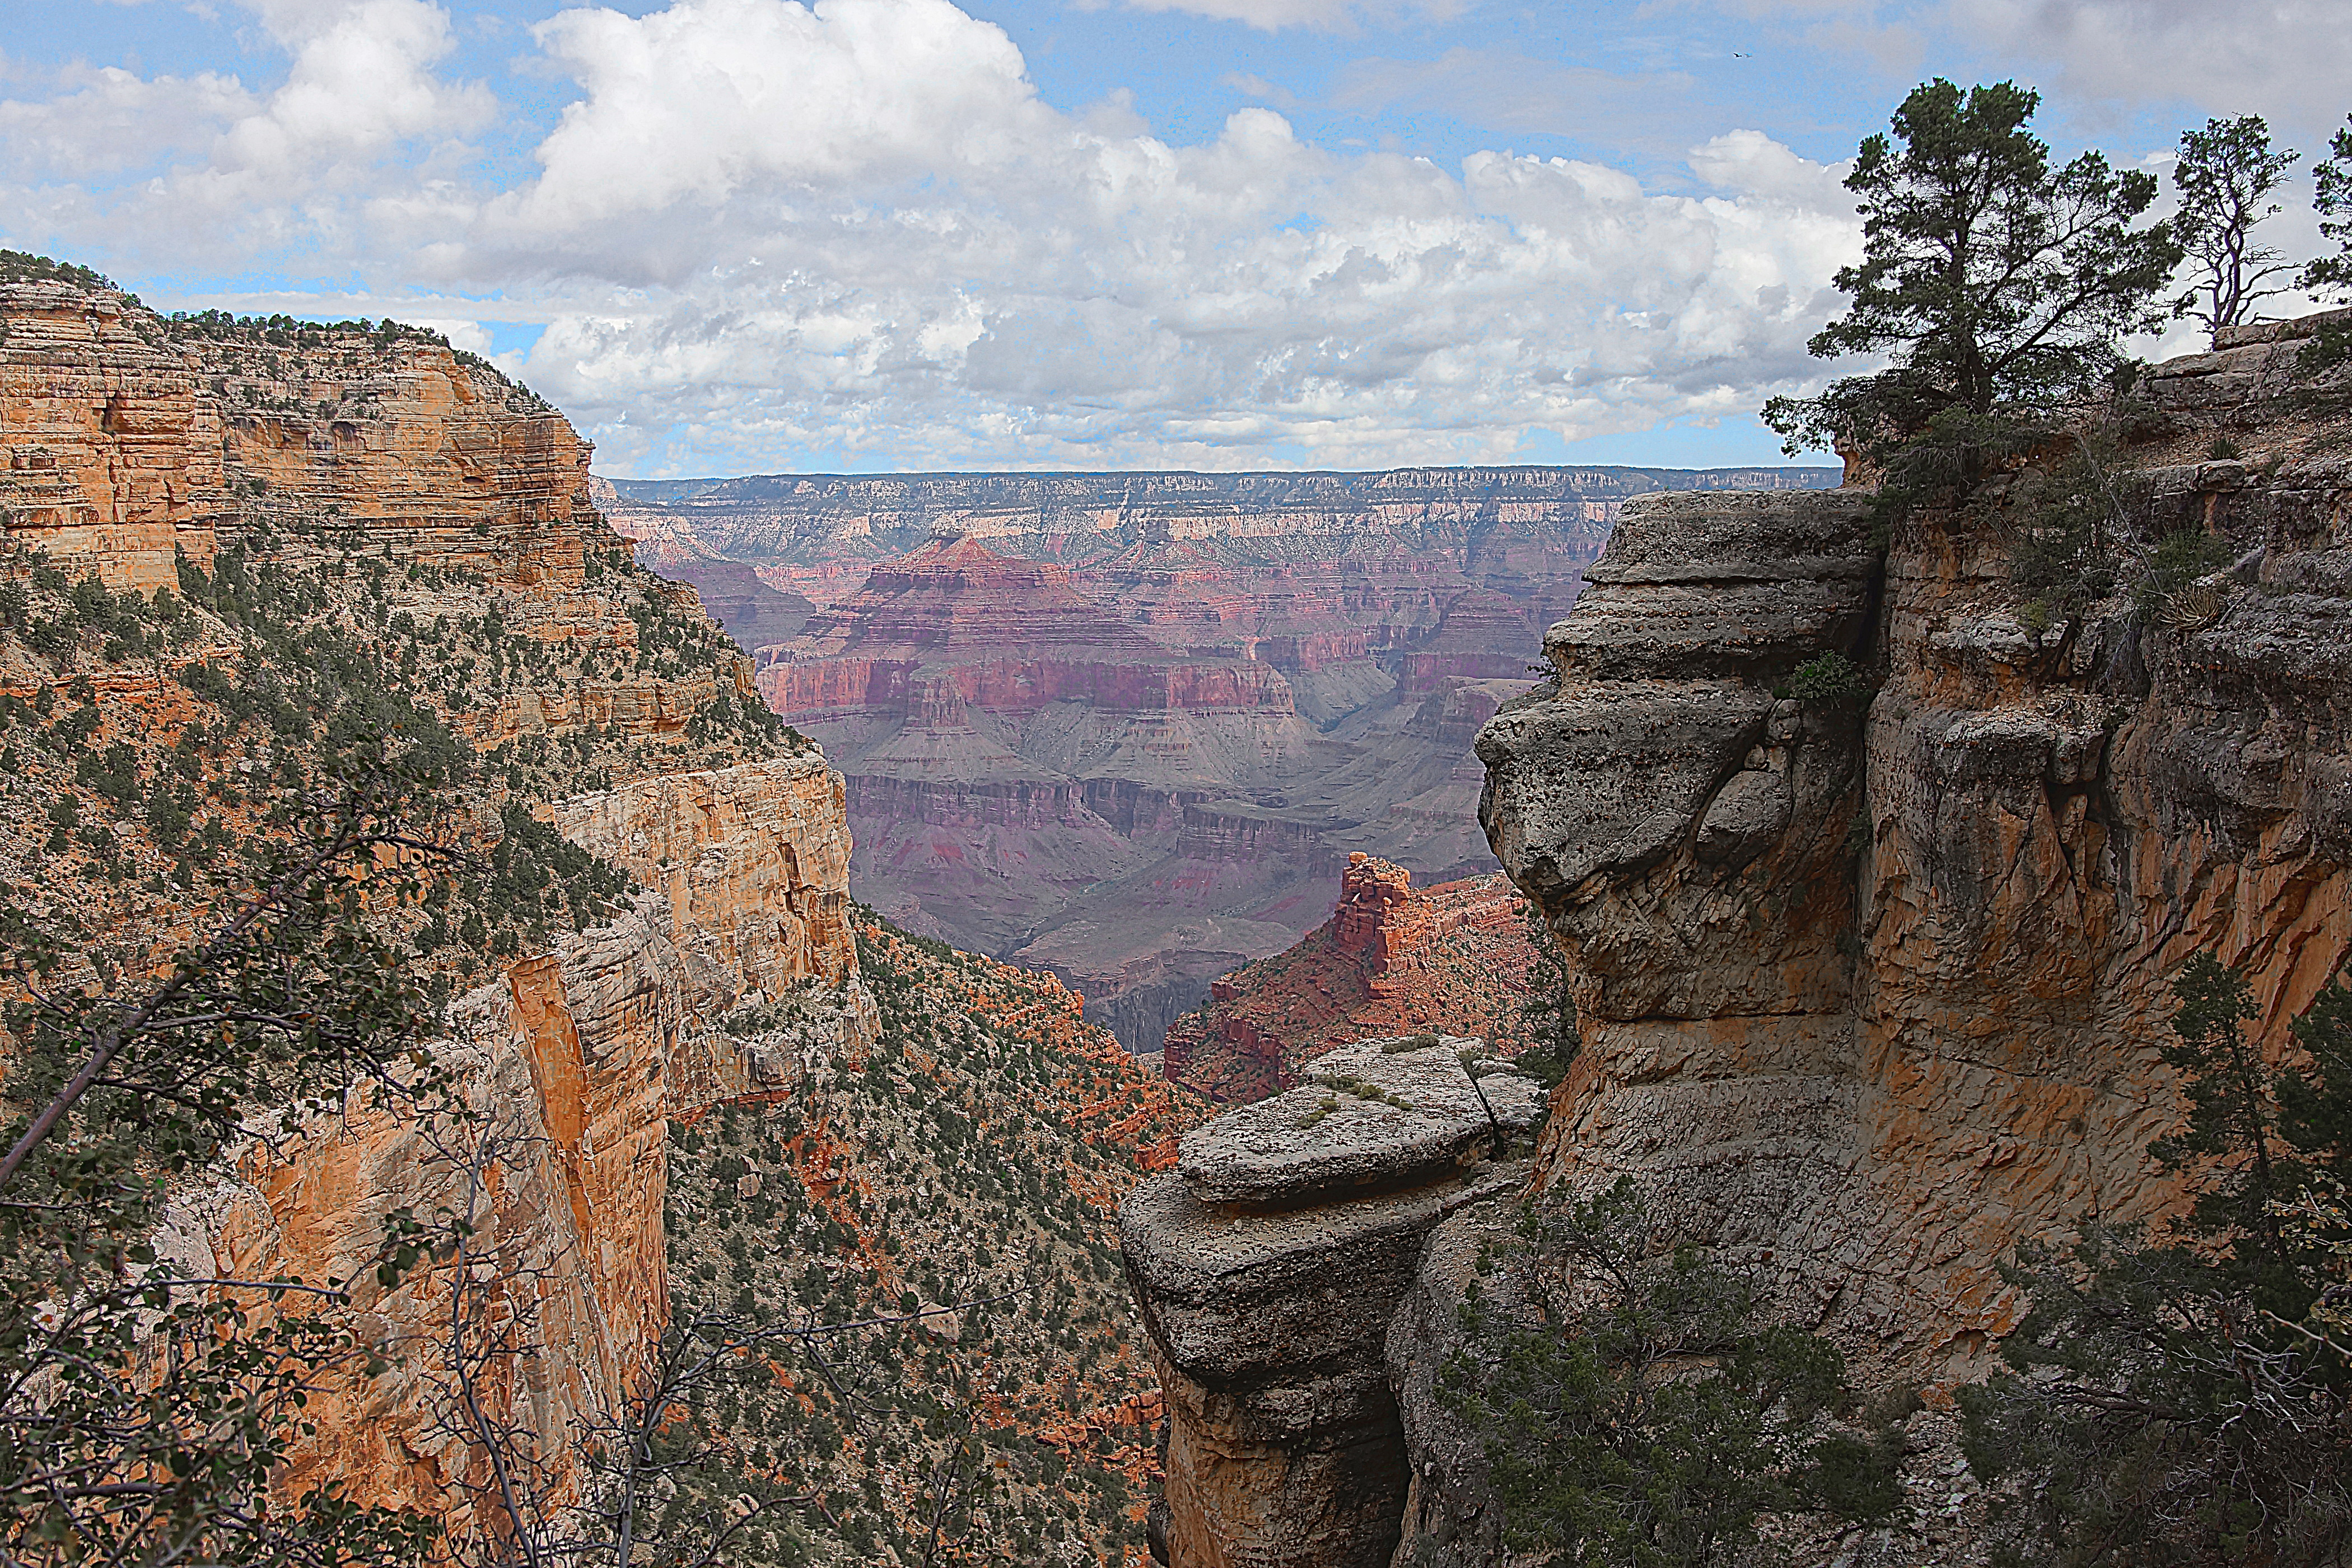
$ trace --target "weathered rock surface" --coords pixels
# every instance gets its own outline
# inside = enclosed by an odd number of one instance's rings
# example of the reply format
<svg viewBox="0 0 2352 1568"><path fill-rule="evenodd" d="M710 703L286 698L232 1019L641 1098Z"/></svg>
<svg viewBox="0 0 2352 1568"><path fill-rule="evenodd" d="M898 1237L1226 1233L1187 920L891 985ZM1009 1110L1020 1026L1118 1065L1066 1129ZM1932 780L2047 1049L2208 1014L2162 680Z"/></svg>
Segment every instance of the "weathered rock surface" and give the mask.
<svg viewBox="0 0 2352 1568"><path fill-rule="evenodd" d="M485 1356L480 1395L487 1412L530 1435L560 1496L572 1468L574 1424L629 1373L629 1358L667 1323L669 1293L662 1226L670 1045L694 1025L685 1004L690 989L657 900L648 898L611 925L567 938L456 1004L444 1057L457 1069L478 1125L455 1131L379 1111L318 1119L296 1144L248 1159L238 1182L190 1197L184 1210L215 1277L354 1279L361 1331L393 1352L394 1371L372 1379L333 1368L314 1386L307 1414L318 1427L288 1479L297 1486L338 1478L358 1500L443 1513L461 1539L476 1522L465 1500L488 1496L488 1454L452 1420L457 1394L445 1356L455 1290L467 1292L465 1311ZM387 1214L403 1207L427 1215L445 1205L476 1226L464 1255L419 1271L388 1292L373 1280Z"/></svg>
<svg viewBox="0 0 2352 1568"><path fill-rule="evenodd" d="M1765 1267L1790 1313L1837 1336L1865 1375L1940 1387L1978 1373L2021 1308L1995 1267L2021 1241L2060 1235L2086 1212L2127 1223L2163 1212L2176 1197L2146 1150L2179 1114L2158 1054L2171 976L2200 948L2249 972L2268 1043L2352 951L2344 793L2352 771L2352 538L2345 531L2352 469L2294 409L2243 401L2288 373L2297 332L2273 329L2217 354L2158 368L2151 389L2176 426L2117 477L2137 552L2184 529L2213 535L2234 565L2145 615L2126 597L2035 632L1995 530L1949 516L1917 519L1877 565L1857 497L1657 498L1630 506L1579 607L1547 637L1557 687L1496 717L1477 742L1489 775L1481 815L1508 872L1535 898L1576 964L1587 1050L1555 1101L1538 1179L1582 1190L1632 1173L1685 1238ZM1832 650L1884 663L1885 681L1869 705L1775 698L1801 662ZM2252 449L2244 461L2173 461L2221 426Z"/></svg>
<svg viewBox="0 0 2352 1568"><path fill-rule="evenodd" d="M167 323L112 289L48 282L0 284L0 511L11 541L117 588L180 589L175 551L210 568L235 545L317 563L329 541L392 585L360 626L485 762L465 813L492 826L506 805L530 805L650 889L610 921L489 960L488 978L457 1000L444 1050L502 1145L478 1179L433 1127L361 1105L186 1198L165 1247L202 1276L361 1279L364 1331L400 1354L402 1373L317 1390L306 1413L320 1427L294 1479L343 1478L356 1499L439 1508L478 1479L479 1447L440 1424L450 1405L430 1381L456 1288L531 1353L495 1357L481 1391L488 1419L516 1427L547 1462L556 1501L573 1482L573 1416L608 1395L668 1310L663 1215L666 1118L737 1095L779 1092L808 1064L748 1049L718 1024L743 1000L822 990L831 1049L857 1047L872 1022L845 918L848 842L841 780L813 754L708 766L723 750L691 722L751 689L749 658L687 660L719 641L687 587L646 584L587 500L587 448L561 416L485 365L413 333ZM166 659L236 665L236 645L197 643L135 670L71 631L44 653L0 636L0 684L47 704L85 679L106 737L162 752L193 718L191 689L165 679ZM379 1295L371 1284L383 1214L400 1206L472 1216L478 1278L455 1260ZM11 870L65 878L67 861L42 852L46 804L71 785L70 771L41 757L9 780L0 840ZM572 800L523 793L549 773L555 741L612 785ZM112 900L144 900L157 942L185 933L168 884L117 874ZM428 626L433 674L397 662L401 624ZM487 702L465 696L478 651L495 666Z"/></svg>
<svg viewBox="0 0 2352 1568"><path fill-rule="evenodd" d="M1170 1422L1163 1534L1173 1568L1371 1568L1387 1563L1396 1543L1407 1482L1405 1453L1381 1356L1389 1319L1412 1282L1425 1236L1447 1213L1524 1182L1525 1166L1492 1163L1502 1133L1531 1126L1540 1112L1540 1092L1509 1068L1482 1063L1487 1115L1457 1052L1475 1041L1429 1037L1366 1043L1325 1058L1326 1080L1234 1112L1185 1136L1177 1172L1139 1184L1121 1207L1122 1251L1161 1366Z"/></svg>
<svg viewBox="0 0 2352 1568"><path fill-rule="evenodd" d="M698 1024L677 1037L667 1066L673 1106L680 1111L783 1086L790 1070L709 1026L739 1005L782 996L803 981L814 980L844 994L842 1049L852 1054L870 1038L872 1006L857 982L846 890L849 847L842 779L820 757L801 756L638 781L608 793L572 797L557 804L557 824L571 840L622 867L662 897L687 985L687 1012Z"/></svg>
<svg viewBox="0 0 2352 1568"><path fill-rule="evenodd" d="M1456 1176L1463 1161L1483 1144L1487 1149L1542 1120L1542 1098L1532 1081L1510 1071L1496 1071L1491 1086L1482 1084L1460 1058L1464 1052L1484 1054L1484 1041L1432 1033L1362 1044L1332 1051L1318 1060L1308 1084L1230 1112L1187 1137L1180 1150L1179 1173L1200 1200L1213 1205L1293 1205L1304 1200L1329 1201Z"/></svg>
<svg viewBox="0 0 2352 1568"><path fill-rule="evenodd" d="M590 512L584 491L591 448L558 413L486 367L424 338L317 331L309 353L293 342L248 342L175 330L114 290L47 282L0 285L10 335L0 359L0 503L12 541L40 547L68 571L96 570L111 587L177 587L173 548L208 565L217 528L293 498L378 536L398 539L407 554L529 583L548 575L579 584L578 545L561 525Z"/></svg>
<svg viewBox="0 0 2352 1568"><path fill-rule="evenodd" d="M1315 1058L1346 1041L1441 1027L1485 1037L1500 1054L1512 1054L1525 1042L1528 975L1536 955L1527 937L1526 900L1499 873L1415 890L1407 868L1360 851L1350 854L1330 920L1285 952L1244 966L1213 982L1207 1004L1167 1027L1162 1068L1167 1076L1225 1101L1246 1101L1296 1086L1312 1071Z"/></svg>
<svg viewBox="0 0 2352 1568"><path fill-rule="evenodd" d="M1541 626L1566 607L1624 496L1664 486L1817 482L1825 471L1480 468L1364 475L993 475L760 479L614 486L619 524L638 539L641 557L729 595L711 574L747 567L825 607L794 637L761 648L761 689L779 712L822 740L849 778L858 893L904 924L1054 971L1088 996L1089 1012L1143 1051L1227 969L1296 942L1322 913L1321 889L1353 851L1373 851L1433 881L1474 875L1492 864L1469 819L1480 776L1467 742L1495 708L1522 689Z"/></svg>

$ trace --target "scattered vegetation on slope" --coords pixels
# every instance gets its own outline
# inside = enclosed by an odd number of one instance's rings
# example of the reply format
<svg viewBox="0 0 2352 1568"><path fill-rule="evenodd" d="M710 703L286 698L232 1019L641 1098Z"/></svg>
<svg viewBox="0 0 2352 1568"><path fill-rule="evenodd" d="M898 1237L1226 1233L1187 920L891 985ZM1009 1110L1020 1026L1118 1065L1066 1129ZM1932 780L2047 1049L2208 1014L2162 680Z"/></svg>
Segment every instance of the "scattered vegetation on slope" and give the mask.
<svg viewBox="0 0 2352 1568"><path fill-rule="evenodd" d="M839 1060L773 1102L727 1105L674 1134L668 1224L677 1317L724 1313L764 1329L867 1322L749 1370L676 1436L698 1456L677 1482L692 1508L757 1510L728 1559L746 1563L1139 1563L1159 1411L1156 1375L1118 1261L1115 1206L1145 1169L1165 1163L1194 1112L1188 1100L1142 1071L1055 981L910 936L860 911L861 974L882 1012L879 1044L862 1059ZM746 1015L730 1024L751 1033L783 1020Z"/></svg>

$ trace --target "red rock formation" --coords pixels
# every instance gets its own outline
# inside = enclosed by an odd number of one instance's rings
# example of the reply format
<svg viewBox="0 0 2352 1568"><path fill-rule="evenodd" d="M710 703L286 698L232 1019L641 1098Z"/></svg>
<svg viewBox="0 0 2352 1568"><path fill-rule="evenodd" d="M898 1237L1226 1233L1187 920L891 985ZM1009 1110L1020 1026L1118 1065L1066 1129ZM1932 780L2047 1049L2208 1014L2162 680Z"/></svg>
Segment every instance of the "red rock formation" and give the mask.
<svg viewBox="0 0 2352 1568"><path fill-rule="evenodd" d="M1508 1055L1523 1043L1527 976L1536 959L1526 934L1526 900L1498 875L1413 890L1406 868L1360 852L1349 856L1331 919L1286 952L1246 965L1213 982L1204 1007L1176 1020L1166 1032L1165 1075L1223 1100L1253 1100L1296 1086L1312 1058L1349 1040L1441 1026L1454 1033L1480 1036Z"/></svg>
<svg viewBox="0 0 2352 1568"><path fill-rule="evenodd" d="M615 501L645 559L687 573L721 556L754 564L763 581L833 608L782 647L762 648L761 689L773 705L821 739L850 777L859 894L912 927L1055 970L1134 1047L1146 1050L1224 968L1292 943L1324 912L1322 889L1350 850L1374 851L1434 880L1474 874L1491 861L1468 823L1482 776L1467 749L1478 724L1525 682L1542 626L1567 607L1623 494L1708 477L1628 471L1506 468L1337 475L940 476L617 484ZM1102 805L1105 793L1156 802L1140 820Z"/></svg>

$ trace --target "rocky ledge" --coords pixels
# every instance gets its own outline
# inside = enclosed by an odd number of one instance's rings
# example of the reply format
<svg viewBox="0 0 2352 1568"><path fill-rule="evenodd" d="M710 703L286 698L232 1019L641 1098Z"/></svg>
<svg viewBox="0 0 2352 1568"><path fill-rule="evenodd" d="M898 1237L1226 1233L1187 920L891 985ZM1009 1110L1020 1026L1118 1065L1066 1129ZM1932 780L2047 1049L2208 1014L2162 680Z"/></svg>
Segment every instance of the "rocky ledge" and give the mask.
<svg viewBox="0 0 2352 1568"><path fill-rule="evenodd" d="M1141 1184L1121 1206L1122 1248L1168 1394L1168 1493L1154 1513L1155 1552L1175 1568L1371 1568L1388 1563L1398 1540L1409 1479L1403 1435L1382 1354L1391 1320L1413 1284L1425 1237L1448 1214L1523 1184L1528 1166L1508 1160L1512 1141L1542 1119L1542 1089L1466 1037L1423 1034L1360 1042L1321 1058L1310 1082L1197 1128L1181 1143L1177 1172Z"/></svg>

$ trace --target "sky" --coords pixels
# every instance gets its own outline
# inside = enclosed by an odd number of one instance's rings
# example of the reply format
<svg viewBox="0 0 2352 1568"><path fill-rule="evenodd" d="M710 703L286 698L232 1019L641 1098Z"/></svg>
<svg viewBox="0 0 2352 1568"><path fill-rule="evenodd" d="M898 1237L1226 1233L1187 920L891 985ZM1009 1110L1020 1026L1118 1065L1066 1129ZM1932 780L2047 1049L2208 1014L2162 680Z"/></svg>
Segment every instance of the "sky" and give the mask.
<svg viewBox="0 0 2352 1568"><path fill-rule="evenodd" d="M2271 237L2292 255L2315 250L2308 166L2352 104L2352 0L1658 0L1620 5L1438 0L702 0L591 7L536 0L0 0L0 245L90 264L160 309L397 319L436 326L562 407L614 477L929 469L1373 468L1418 463L1614 462L1691 467L1785 460L1753 411L1854 367L1810 359L1804 343L1843 304L1829 279L1861 247L1843 162L1919 79L2021 80L2045 94L2037 129L2056 146L2161 170L2181 129L2215 115L2262 113L2301 161ZM2185 327L2144 352L2193 348Z"/></svg>

